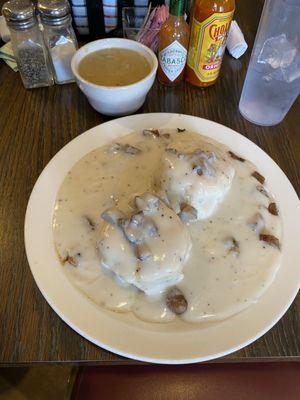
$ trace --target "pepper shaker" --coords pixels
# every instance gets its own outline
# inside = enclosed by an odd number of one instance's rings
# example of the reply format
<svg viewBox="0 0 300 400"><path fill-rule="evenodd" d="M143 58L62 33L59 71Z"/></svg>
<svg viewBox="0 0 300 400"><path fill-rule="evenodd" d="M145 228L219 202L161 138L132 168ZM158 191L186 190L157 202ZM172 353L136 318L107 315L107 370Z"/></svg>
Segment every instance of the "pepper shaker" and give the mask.
<svg viewBox="0 0 300 400"><path fill-rule="evenodd" d="M11 41L12 47L20 74L25 88L35 88L53 85L53 77L47 51L45 47L42 35L39 29L34 7L31 2L22 0L12 0L5 3L2 8L2 13L6 20L11 34Z"/></svg>
<svg viewBox="0 0 300 400"><path fill-rule="evenodd" d="M54 78L56 83L61 84L72 82L75 80L71 68L71 60L78 47L75 34L71 24L70 6L67 0L40 0L37 7L39 12L43 28L44 39L49 52L53 68Z"/></svg>

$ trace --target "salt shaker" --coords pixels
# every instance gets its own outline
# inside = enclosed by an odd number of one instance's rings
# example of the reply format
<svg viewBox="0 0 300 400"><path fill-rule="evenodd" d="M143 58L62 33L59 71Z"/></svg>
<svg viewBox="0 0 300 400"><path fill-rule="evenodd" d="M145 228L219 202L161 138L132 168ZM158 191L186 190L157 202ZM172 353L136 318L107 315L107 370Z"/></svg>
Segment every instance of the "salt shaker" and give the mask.
<svg viewBox="0 0 300 400"><path fill-rule="evenodd" d="M54 78L56 83L61 84L72 82L74 81L74 76L71 69L71 60L78 47L75 34L71 24L70 6L67 0L40 0L37 7L39 11L43 29L44 39L49 52L53 68Z"/></svg>
<svg viewBox="0 0 300 400"><path fill-rule="evenodd" d="M12 0L5 3L2 8L2 13L6 20L11 34L11 41L12 47L20 74L25 88L34 88L53 85L54 84L51 69L51 65L47 53L41 32L40 31L32 2L21 0Z"/></svg>

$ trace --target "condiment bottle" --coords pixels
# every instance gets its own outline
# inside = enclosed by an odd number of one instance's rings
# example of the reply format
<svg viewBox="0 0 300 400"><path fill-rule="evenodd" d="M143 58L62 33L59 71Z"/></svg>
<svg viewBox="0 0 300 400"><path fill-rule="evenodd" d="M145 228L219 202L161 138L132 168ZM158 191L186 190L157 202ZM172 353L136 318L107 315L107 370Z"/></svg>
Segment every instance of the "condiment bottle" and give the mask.
<svg viewBox="0 0 300 400"><path fill-rule="evenodd" d="M159 36L159 57L158 78L161 83L171 86L174 86L178 84L183 80L185 64L186 64L187 52L189 36L189 28L183 16L184 0L171 0L170 7L170 15L166 22L162 25Z"/></svg>
<svg viewBox="0 0 300 400"><path fill-rule="evenodd" d="M40 32L33 5L31 2L20 0L13 0L5 3L2 8L2 13L4 16L11 34L11 41L12 47L20 74L25 88L34 88L52 85L53 79L51 67L41 32Z"/></svg>
<svg viewBox="0 0 300 400"><path fill-rule="evenodd" d="M70 7L67 0L40 0L37 7L39 11L43 29L44 39L49 52L53 68L55 82L59 84L69 83L74 81L74 76L71 69L71 60L78 47L75 34L71 24L72 20L70 13Z"/></svg>
<svg viewBox="0 0 300 400"><path fill-rule="evenodd" d="M191 32L186 71L186 80L192 84L201 87L205 87L215 84L219 74L223 56L225 50L227 37L229 30L235 7L235 0L195 0L191 22Z"/></svg>

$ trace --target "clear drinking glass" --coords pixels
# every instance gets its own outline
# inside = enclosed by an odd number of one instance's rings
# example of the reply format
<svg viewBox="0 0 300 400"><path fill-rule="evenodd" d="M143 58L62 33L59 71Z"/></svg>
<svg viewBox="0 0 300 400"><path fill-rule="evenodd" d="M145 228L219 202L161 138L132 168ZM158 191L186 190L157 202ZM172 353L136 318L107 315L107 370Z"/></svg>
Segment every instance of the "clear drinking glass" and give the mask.
<svg viewBox="0 0 300 400"><path fill-rule="evenodd" d="M296 99L300 92L300 0L265 0L265 2L243 88L240 100L239 107L240 113L248 120L259 125L275 125L281 122Z"/></svg>
<svg viewBox="0 0 300 400"><path fill-rule="evenodd" d="M123 31L124 37L132 40L136 40L137 36L138 35L148 10L147 7L125 7L123 8L122 9L122 19Z"/></svg>
<svg viewBox="0 0 300 400"><path fill-rule="evenodd" d="M125 38L141 42L142 43L149 47L156 53L158 46L158 37L160 29L148 29L142 28L143 23L148 11L148 7L123 7L122 10L122 18L123 34Z"/></svg>

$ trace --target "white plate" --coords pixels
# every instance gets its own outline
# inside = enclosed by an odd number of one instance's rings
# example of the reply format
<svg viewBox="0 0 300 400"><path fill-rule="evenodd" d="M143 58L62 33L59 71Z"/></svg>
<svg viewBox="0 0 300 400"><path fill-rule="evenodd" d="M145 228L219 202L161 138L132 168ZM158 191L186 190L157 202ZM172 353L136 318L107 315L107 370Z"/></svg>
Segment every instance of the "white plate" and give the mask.
<svg viewBox="0 0 300 400"><path fill-rule="evenodd" d="M295 260L299 260L299 249L300 225L300 210L298 197L288 179L271 158L253 143L241 135L226 127L204 119L184 115L158 113L131 116L114 120L95 127L74 139L55 155L41 174L32 192L28 205L25 222L25 242L27 255L31 270L36 282L44 297L57 314L78 333L95 344L115 353L134 359L159 363L171 363L175 364L205 361L229 354L253 342L265 333L283 316L295 297L299 288L300 272L298 264ZM53 209L57 192L67 173L77 161L90 151L116 138L137 130L150 127L157 128L174 128L178 127L203 134L227 145L234 151L254 163L259 171L267 178L268 186L277 199L283 223L283 231L282 264L271 286L258 302L239 314L220 322L205 325L184 323L179 320L168 324L144 323L129 313L119 314L98 308L72 286L63 271L55 250L53 241L52 224Z"/></svg>

